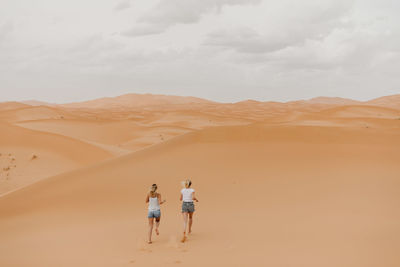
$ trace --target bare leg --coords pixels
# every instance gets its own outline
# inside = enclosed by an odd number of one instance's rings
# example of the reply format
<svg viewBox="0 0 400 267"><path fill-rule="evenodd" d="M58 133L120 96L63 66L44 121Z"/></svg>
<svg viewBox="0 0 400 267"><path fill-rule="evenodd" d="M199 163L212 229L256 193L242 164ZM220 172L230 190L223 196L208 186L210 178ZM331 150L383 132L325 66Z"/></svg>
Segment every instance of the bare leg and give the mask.
<svg viewBox="0 0 400 267"><path fill-rule="evenodd" d="M158 236L159 234L159 230L158 230L160 223L161 216L157 218L156 219L156 224L155 231Z"/></svg>
<svg viewBox="0 0 400 267"><path fill-rule="evenodd" d="M193 220L193 212L192 212L190 213L189 214L189 230L188 232L190 235L192 226Z"/></svg>
<svg viewBox="0 0 400 267"><path fill-rule="evenodd" d="M184 220L183 227L183 236L181 242L185 242L186 240L186 233L187 225L188 217L188 213L186 212L184 212L182 213L183 217L183 222Z"/></svg>
<svg viewBox="0 0 400 267"><path fill-rule="evenodd" d="M153 222L154 218L148 218L149 222L148 235L148 243L150 244L153 242L151 241L153 226Z"/></svg>

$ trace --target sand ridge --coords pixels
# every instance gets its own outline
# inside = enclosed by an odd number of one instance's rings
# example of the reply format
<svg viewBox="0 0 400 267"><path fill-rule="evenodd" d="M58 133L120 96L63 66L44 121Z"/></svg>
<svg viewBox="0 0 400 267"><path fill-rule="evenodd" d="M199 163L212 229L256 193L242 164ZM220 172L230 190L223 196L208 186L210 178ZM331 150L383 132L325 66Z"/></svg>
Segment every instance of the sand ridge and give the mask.
<svg viewBox="0 0 400 267"><path fill-rule="evenodd" d="M0 187L0 194L10 191L34 182L43 178L65 171L77 168L112 157L111 153L97 147L66 136L58 135L52 133L40 132L0 122L0 147L3 158L0 155L0 160L2 169L0 175L1 182ZM8 162L4 156L6 156L15 160Z"/></svg>

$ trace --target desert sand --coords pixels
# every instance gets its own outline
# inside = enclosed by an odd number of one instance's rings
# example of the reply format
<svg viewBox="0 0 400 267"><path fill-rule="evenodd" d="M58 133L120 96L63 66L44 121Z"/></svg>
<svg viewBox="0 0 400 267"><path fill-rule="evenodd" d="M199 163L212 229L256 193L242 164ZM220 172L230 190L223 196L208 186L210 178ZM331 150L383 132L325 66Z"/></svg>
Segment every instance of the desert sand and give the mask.
<svg viewBox="0 0 400 267"><path fill-rule="evenodd" d="M284 103L247 100L236 103L220 103L189 97L129 94L122 96L61 105L47 104L33 101L24 103L12 102L0 103L0 266L283 266L331 267L400 266L400 212L400 97L395 95L364 102L347 99L326 97ZM182 227L179 197L180 181L191 178L200 202L196 204L193 232L185 243L179 242ZM153 238L153 244L146 244L147 218L146 194L153 183L157 183L160 192L167 201L162 207L161 235Z"/></svg>

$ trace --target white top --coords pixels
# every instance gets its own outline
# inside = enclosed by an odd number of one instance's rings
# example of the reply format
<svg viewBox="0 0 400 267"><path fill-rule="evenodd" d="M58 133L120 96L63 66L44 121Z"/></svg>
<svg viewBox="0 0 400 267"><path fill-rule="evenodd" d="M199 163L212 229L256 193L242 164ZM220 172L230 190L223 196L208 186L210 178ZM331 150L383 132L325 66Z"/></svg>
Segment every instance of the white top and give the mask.
<svg viewBox="0 0 400 267"><path fill-rule="evenodd" d="M148 210L151 211L155 211L160 210L160 206L159 204L158 197L149 197L149 201Z"/></svg>
<svg viewBox="0 0 400 267"><path fill-rule="evenodd" d="M195 190L191 188L185 188L181 190L182 198L183 202L193 202L192 195L193 192L195 192Z"/></svg>

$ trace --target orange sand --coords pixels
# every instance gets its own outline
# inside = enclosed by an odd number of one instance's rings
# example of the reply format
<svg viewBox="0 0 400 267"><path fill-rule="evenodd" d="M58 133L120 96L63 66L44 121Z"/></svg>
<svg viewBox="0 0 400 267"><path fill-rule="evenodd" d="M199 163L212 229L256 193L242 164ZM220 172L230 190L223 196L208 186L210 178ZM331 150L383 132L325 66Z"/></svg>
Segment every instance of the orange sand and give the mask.
<svg viewBox="0 0 400 267"><path fill-rule="evenodd" d="M233 104L223 104L190 98L144 95L134 100L134 94L124 97L58 106L13 106L0 111L0 194L0 266L316 266L360 266L399 266L400 209L400 103L397 96L386 97L375 105L374 101L354 103L350 100L325 98L285 103L246 101ZM200 201L196 206L193 233L184 244L179 242L182 225L179 200L180 182L190 176ZM161 236L154 235L153 244L149 245L145 242L147 226L145 195L151 183L157 183L166 202L162 207Z"/></svg>

